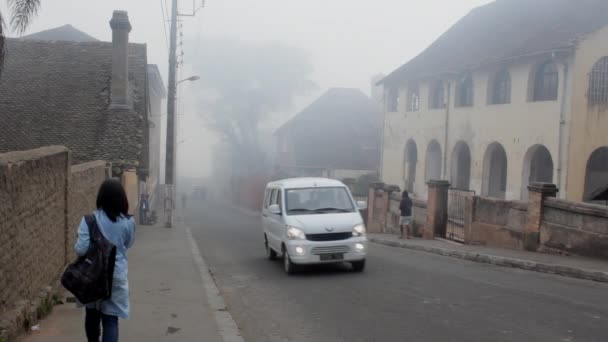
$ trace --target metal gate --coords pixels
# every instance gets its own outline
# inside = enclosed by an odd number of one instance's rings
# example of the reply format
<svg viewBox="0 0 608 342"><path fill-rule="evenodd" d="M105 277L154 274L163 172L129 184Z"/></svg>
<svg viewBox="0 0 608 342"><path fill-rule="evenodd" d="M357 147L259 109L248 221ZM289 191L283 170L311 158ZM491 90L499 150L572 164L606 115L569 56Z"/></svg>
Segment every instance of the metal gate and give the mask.
<svg viewBox="0 0 608 342"><path fill-rule="evenodd" d="M448 194L448 220L446 230L446 237L447 239L459 242L464 242L465 238L464 226L465 216L465 206L466 198L475 196L475 192L470 190L449 189Z"/></svg>

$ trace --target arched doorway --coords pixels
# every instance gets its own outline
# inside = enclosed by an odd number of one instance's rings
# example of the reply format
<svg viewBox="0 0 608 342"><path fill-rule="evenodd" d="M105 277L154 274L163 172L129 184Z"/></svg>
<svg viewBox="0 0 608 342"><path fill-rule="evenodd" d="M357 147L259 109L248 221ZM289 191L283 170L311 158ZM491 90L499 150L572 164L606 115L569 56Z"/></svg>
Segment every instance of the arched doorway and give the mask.
<svg viewBox="0 0 608 342"><path fill-rule="evenodd" d="M455 146L452 154L451 165L451 175L450 179L452 188L463 190L470 190L471 157L470 149L466 142L460 141Z"/></svg>
<svg viewBox="0 0 608 342"><path fill-rule="evenodd" d="M507 179L507 168L508 164L506 152L500 143L492 143L487 149L484 157L483 166L483 174L482 195L485 196L503 199L506 197Z"/></svg>
<svg viewBox="0 0 608 342"><path fill-rule="evenodd" d="M524 158L524 165L522 179L522 185L521 198L525 201L528 197L528 185L534 182L553 183L554 166L550 151L543 145L538 144L531 147L527 152Z"/></svg>
<svg viewBox="0 0 608 342"><path fill-rule="evenodd" d="M406 190L413 193L416 177L416 173L417 163L418 159L417 146L414 140L410 139L407 143L405 148L404 155L403 178Z"/></svg>
<svg viewBox="0 0 608 342"><path fill-rule="evenodd" d="M586 171L585 184L584 201L608 205L608 146L607 146L596 149L591 155L587 163Z"/></svg>
<svg viewBox="0 0 608 342"><path fill-rule="evenodd" d="M425 175L425 181L433 180L437 180L441 179L442 157L441 148L439 144L435 139L428 145L426 156Z"/></svg>

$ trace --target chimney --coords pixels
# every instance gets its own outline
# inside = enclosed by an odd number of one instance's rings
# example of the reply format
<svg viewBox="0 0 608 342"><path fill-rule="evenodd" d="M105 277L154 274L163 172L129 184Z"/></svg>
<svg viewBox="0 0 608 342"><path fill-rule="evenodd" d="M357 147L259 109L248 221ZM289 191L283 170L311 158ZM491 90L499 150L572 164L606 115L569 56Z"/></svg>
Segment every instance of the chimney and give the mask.
<svg viewBox="0 0 608 342"><path fill-rule="evenodd" d="M129 34L132 28L126 11L114 11L110 24L112 31L112 67L111 90L111 108L119 108L126 109L130 108L129 103L129 90L128 67L128 56Z"/></svg>

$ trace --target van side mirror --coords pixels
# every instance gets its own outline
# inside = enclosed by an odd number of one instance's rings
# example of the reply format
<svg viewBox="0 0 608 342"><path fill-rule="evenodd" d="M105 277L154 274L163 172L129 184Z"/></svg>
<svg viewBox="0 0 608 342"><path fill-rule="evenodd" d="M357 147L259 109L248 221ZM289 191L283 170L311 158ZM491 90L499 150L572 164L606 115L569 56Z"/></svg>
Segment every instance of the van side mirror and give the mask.
<svg viewBox="0 0 608 342"><path fill-rule="evenodd" d="M366 201L357 201L357 206L359 210L363 210L367 209L368 205Z"/></svg>
<svg viewBox="0 0 608 342"><path fill-rule="evenodd" d="M275 215L279 215L281 214L281 210L278 204L272 204L274 205L270 205L269 208L270 213L274 214Z"/></svg>

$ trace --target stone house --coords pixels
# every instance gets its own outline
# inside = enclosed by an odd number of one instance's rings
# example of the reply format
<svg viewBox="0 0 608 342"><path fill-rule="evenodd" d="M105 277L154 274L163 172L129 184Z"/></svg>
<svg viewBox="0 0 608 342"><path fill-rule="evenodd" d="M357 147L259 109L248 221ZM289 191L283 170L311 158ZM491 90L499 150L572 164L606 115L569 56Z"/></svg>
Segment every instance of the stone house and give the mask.
<svg viewBox="0 0 608 342"><path fill-rule="evenodd" d="M560 197L577 201L597 201L608 185L608 65L608 2L601 0L572 1L568 0L498 0L473 10L441 36L419 55L380 81L385 89L385 119L383 141L382 177L385 182L400 185L424 199L427 195L426 181L433 179L447 179L455 188L472 190L483 196L507 199L527 199L527 185L534 181L554 183L560 188Z"/></svg>
<svg viewBox="0 0 608 342"><path fill-rule="evenodd" d="M380 114L375 102L359 90L343 88L332 88L297 115L274 132L277 139L277 172L284 177L307 176L322 176L340 179L345 178L355 178L368 173L376 173L379 167L380 151Z"/></svg>
<svg viewBox="0 0 608 342"><path fill-rule="evenodd" d="M150 191L158 182L160 167L160 104L166 93L157 66L148 65L146 44L128 43L131 26L127 12L115 11L110 24L113 35L113 42L102 42L68 25L15 39L7 39L7 53L4 71L0 81L0 153L19 150L25 150L52 145L64 145L70 149L73 164L97 160L104 160L112 163L114 176L120 177L132 188L129 195L132 203L136 203L140 191ZM145 187L143 182L154 185Z"/></svg>

